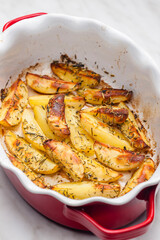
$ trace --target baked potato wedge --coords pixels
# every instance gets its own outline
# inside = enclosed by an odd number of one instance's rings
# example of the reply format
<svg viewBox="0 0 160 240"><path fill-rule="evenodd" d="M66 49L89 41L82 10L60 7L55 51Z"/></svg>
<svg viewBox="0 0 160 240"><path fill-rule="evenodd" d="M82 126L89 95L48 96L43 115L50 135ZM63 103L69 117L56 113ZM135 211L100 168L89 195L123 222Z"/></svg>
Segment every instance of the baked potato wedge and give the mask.
<svg viewBox="0 0 160 240"><path fill-rule="evenodd" d="M119 196L123 196L124 195L130 191L139 184L144 182L150 179L153 174L155 170L155 166L153 161L150 159L146 159L142 165L140 167L133 175L129 180L124 188L121 192Z"/></svg>
<svg viewBox="0 0 160 240"><path fill-rule="evenodd" d="M131 99L132 95L132 91L128 91L123 89L118 89L106 88L104 89L91 89L79 90L79 94L85 98L86 102L96 105L110 104L114 104L125 101L129 101Z"/></svg>
<svg viewBox="0 0 160 240"><path fill-rule="evenodd" d="M44 142L44 147L47 153L51 159L61 166L65 173L67 173L67 175L75 181L80 181L83 179L84 175L84 168L80 158L78 156L71 147L64 142L60 142L53 140L48 140Z"/></svg>
<svg viewBox="0 0 160 240"><path fill-rule="evenodd" d="M60 167L47 157L46 154L42 153L34 148L22 138L18 136L14 133L10 131L8 131L5 135L5 143L9 152L17 158L23 163L23 162L28 165L29 169L30 168L37 173L46 174L51 174L57 172L60 168Z"/></svg>
<svg viewBox="0 0 160 240"><path fill-rule="evenodd" d="M70 132L70 138L73 145L78 151L83 152L90 154L93 154L94 152L93 146L94 142L92 138L90 136L81 125L80 118L79 114L75 108L67 107L66 105L65 110L65 114L66 122L69 128Z"/></svg>
<svg viewBox="0 0 160 240"><path fill-rule="evenodd" d="M44 76L36 75L38 74L27 73L26 76L26 81L28 85L29 86L34 90L40 93L47 94L62 93L71 92L79 88L80 84L78 84L70 82L66 82L62 80L54 78L49 77L45 75Z"/></svg>
<svg viewBox="0 0 160 240"><path fill-rule="evenodd" d="M127 118L128 116L128 110L124 108L120 108L116 106L106 105L108 106L91 107L84 109L80 112L91 114L91 115L100 119L104 122L110 125L122 124Z"/></svg>
<svg viewBox="0 0 160 240"><path fill-rule="evenodd" d="M120 126L121 128L121 130L124 135L129 141L130 143L134 148L141 149L145 148L150 146L150 144L145 134L144 127L140 123L139 121L140 126L138 126L138 122L134 115L130 110L124 103L120 103L119 106L127 109L129 114L128 117L124 123Z"/></svg>
<svg viewBox="0 0 160 240"><path fill-rule="evenodd" d="M92 181L105 182L112 182L117 181L121 176L122 178L122 174L120 174L117 172L109 168L104 166L100 163L94 159L87 157L83 154L82 153L78 153L78 155L80 158L82 162L84 167L84 171L85 177L86 178Z"/></svg>
<svg viewBox="0 0 160 240"><path fill-rule="evenodd" d="M23 162L22 162L13 156L9 154L7 154L8 157L14 166L21 170L30 180L38 186L42 188L46 187L44 185L44 180L42 176L43 175L38 174L34 172Z"/></svg>
<svg viewBox="0 0 160 240"><path fill-rule="evenodd" d="M33 110L34 112L35 119L39 125L43 132L47 138L57 140L61 140L61 138L60 138L53 133L49 127L46 119L46 111L44 107L40 106L34 106Z"/></svg>
<svg viewBox="0 0 160 240"><path fill-rule="evenodd" d="M28 92L27 88L25 84L21 79L17 79L11 86L8 90L6 95L2 102L2 105L0 109L0 124L6 127L10 127L18 125L21 121L23 111L26 106L27 106L28 102Z"/></svg>
<svg viewBox="0 0 160 240"><path fill-rule="evenodd" d="M54 96L54 97L50 99L48 104L47 107L47 121L50 128L57 136L65 138L69 136L67 135L70 135L70 132L68 127L66 123L65 116L65 108L64 99L65 95L63 94L58 94Z"/></svg>
<svg viewBox="0 0 160 240"><path fill-rule="evenodd" d="M66 107L67 105L68 107L76 109L77 111L81 110L81 108L85 105L85 101L83 97L71 95L65 95L64 102Z"/></svg>
<svg viewBox="0 0 160 240"><path fill-rule="evenodd" d="M101 144L97 142L95 142L94 147L95 152L97 157L99 161L100 162L106 166L116 171L127 171L138 168L141 165L145 158L145 155L136 153L131 151L129 151L122 149L114 147L108 146L110 145Z"/></svg>
<svg viewBox="0 0 160 240"><path fill-rule="evenodd" d="M34 147L40 150L45 151L44 147L43 146L43 142L48 139L47 138L44 134L40 127L36 121L30 109L25 109L23 114L22 121L22 128L24 136L27 142L31 143L33 146Z"/></svg>
<svg viewBox="0 0 160 240"><path fill-rule="evenodd" d="M96 86L100 82L101 76L98 74L85 68L83 68L78 64L58 63L60 62L55 61L51 64L51 68L53 72L53 73L61 79L68 82L81 83L81 87L92 87Z"/></svg>
<svg viewBox="0 0 160 240"><path fill-rule="evenodd" d="M87 113L81 113L80 116L81 120L81 124L84 129L89 133L92 138L101 143L107 144L111 146L118 147L124 149L124 148L128 150L133 150L133 149L130 144L124 137L122 133L116 128L110 126L97 119L91 115Z"/></svg>
<svg viewBox="0 0 160 240"><path fill-rule="evenodd" d="M82 181L84 182L75 182L58 184L51 189L69 198L73 199L77 199L79 200L92 197L99 196L105 197L108 198L114 198L118 196L120 189L120 188L119 184L114 183L110 184L106 183L102 183L86 181Z"/></svg>
<svg viewBox="0 0 160 240"><path fill-rule="evenodd" d="M50 98L54 97L54 95L37 95L29 97L29 103L33 109L34 106L40 105L38 106L43 106L45 108L48 103Z"/></svg>

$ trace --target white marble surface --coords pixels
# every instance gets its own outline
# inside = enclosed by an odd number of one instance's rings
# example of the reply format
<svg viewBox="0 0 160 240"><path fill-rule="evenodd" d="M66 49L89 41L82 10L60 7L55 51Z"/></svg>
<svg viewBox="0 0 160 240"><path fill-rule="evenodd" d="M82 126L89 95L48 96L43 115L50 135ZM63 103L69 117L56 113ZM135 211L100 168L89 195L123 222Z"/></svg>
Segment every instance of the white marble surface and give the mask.
<svg viewBox="0 0 160 240"><path fill-rule="evenodd" d="M43 1L37 0L18 0L14 1L10 0L0 0L0 30L7 21L16 17L31 13L43 11L46 12L62 13L77 16L94 18L103 22L127 34L132 38L150 54L158 65L160 62L160 33L159 29L160 23L160 0L89 0L47 0ZM55 239L60 240L80 240L84 239L95 240L98 238L91 234L72 230L63 227L50 221L38 213L27 204L19 195L12 186L2 170L0 168L0 240L38 240L51 240ZM136 239L137 240L159 240L160 230L159 224L160 222L160 193L158 193L157 200L156 215L153 226L151 228L146 234ZM144 217L143 215L139 221L143 221Z"/></svg>

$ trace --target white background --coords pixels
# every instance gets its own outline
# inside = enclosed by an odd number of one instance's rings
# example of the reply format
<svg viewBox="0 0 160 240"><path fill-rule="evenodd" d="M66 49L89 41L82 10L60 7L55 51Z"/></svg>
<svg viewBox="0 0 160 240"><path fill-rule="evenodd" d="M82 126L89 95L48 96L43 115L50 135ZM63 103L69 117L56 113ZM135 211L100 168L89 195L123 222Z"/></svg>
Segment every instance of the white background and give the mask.
<svg viewBox="0 0 160 240"><path fill-rule="evenodd" d="M62 13L72 15L97 19L123 32L128 35L149 53L158 65L160 65L160 0L26 0L28 1L22 0L0 0L0 31L6 22L16 17L31 13L43 11L43 12ZM33 209L24 201L14 189L0 167L0 240L51 240L55 239L59 240L63 239L64 240L95 240L98 238L91 234L73 230L63 227L48 220ZM160 192L157 197L156 216L152 227L146 234L136 239L137 240L156 240L160 239ZM139 221L143 221L144 217L143 215Z"/></svg>

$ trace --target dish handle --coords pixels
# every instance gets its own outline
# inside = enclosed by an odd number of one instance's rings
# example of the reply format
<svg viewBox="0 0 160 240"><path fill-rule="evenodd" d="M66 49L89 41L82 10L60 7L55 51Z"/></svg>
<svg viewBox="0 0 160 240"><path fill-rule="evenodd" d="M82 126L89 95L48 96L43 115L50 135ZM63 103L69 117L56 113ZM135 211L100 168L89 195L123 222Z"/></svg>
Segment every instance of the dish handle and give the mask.
<svg viewBox="0 0 160 240"><path fill-rule="evenodd" d="M105 228L97 222L87 213L81 208L76 208L64 205L64 212L65 217L82 225L99 238L103 240L109 240L113 239L118 240L124 240L134 238L146 233L146 232L153 221L154 217L154 204L155 196L156 186L153 186L149 192L149 195L147 201L147 217L145 221L139 224L121 229L109 229Z"/></svg>
<svg viewBox="0 0 160 240"><path fill-rule="evenodd" d="M39 13L35 13L19 17L9 21L3 26L2 32L4 32L7 28L20 21L26 19L40 16L48 13L40 12Z"/></svg>

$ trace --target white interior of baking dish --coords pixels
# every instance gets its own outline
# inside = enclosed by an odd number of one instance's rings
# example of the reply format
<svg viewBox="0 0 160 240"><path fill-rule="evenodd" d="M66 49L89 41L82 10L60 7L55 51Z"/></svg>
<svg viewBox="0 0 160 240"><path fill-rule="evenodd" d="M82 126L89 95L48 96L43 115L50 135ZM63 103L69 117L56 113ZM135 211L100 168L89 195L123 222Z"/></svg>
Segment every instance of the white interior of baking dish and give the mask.
<svg viewBox="0 0 160 240"><path fill-rule="evenodd" d="M153 61L145 52L140 49L127 37L121 33L99 22L92 20L66 16L62 15L50 14L38 17L21 21L12 26L0 35L0 88L4 87L8 79L12 76L11 80L15 80L19 73L24 69L39 62L47 62L59 59L60 55L64 53L73 58L76 53L77 61L85 63L87 67L101 74L106 81L114 87L120 88L123 86L128 90L132 90L134 94L133 102L141 114L141 118L147 120L147 125L151 131L154 139L157 144L156 152L159 154L160 138L160 73ZM0 164L5 168L9 169L16 174L26 189L34 193L45 194L50 195L71 206L80 206L89 202L98 201L116 205L125 204L138 194L144 187L154 185L160 181L160 165L150 180L144 183L140 184L134 189L123 197L112 199L108 199L101 197L97 197L81 200L73 200L65 197L54 191L41 189L35 185L18 169L13 166L6 155L1 145L0 147ZM106 70L109 74L104 73Z"/></svg>

